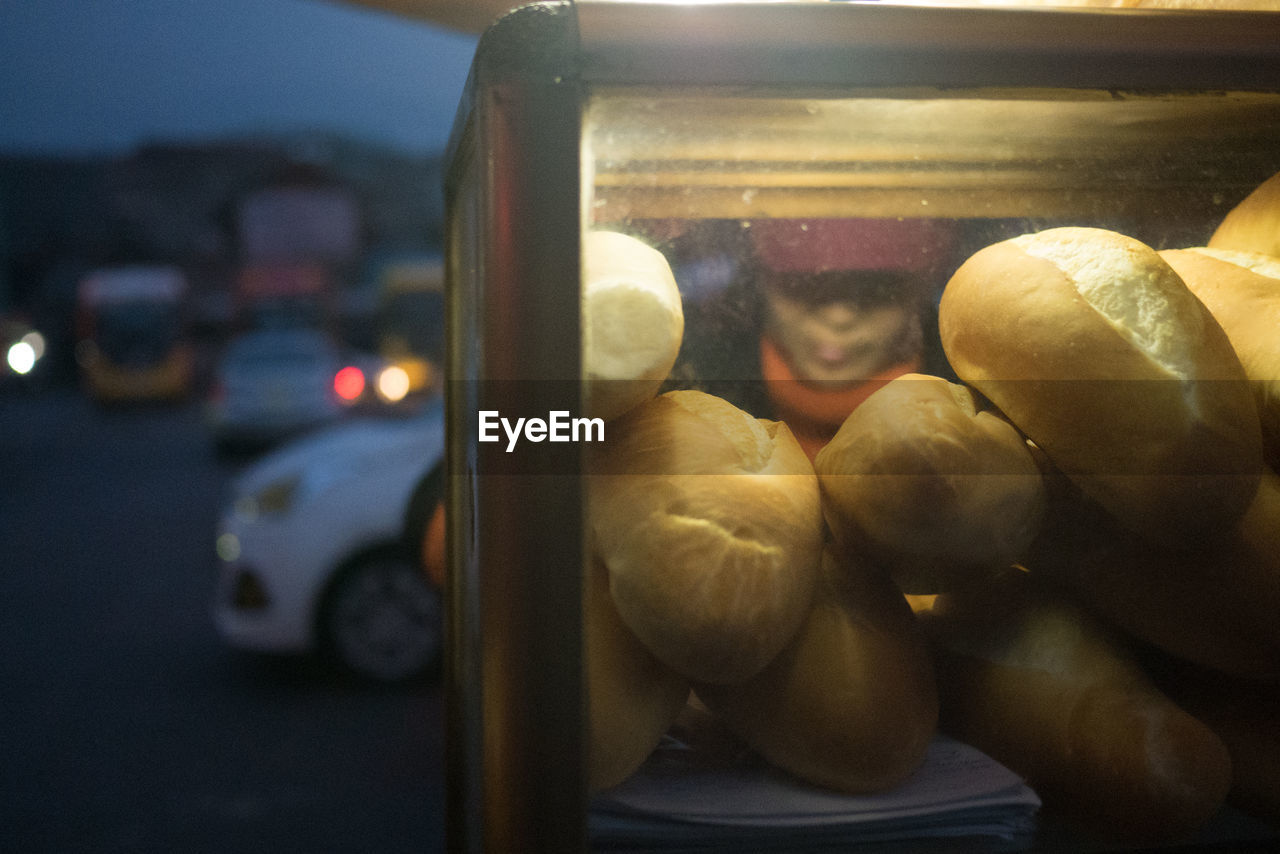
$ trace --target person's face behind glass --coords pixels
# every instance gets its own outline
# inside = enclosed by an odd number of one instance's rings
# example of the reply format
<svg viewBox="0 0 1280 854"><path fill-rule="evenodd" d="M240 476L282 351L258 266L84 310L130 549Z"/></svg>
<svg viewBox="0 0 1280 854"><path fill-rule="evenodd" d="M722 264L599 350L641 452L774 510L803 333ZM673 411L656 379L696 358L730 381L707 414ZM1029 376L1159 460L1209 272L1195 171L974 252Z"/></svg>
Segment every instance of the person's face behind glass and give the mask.
<svg viewBox="0 0 1280 854"><path fill-rule="evenodd" d="M834 272L802 275L767 272L763 276L767 330L798 380L826 385L852 385L875 377L890 369L919 357L923 344L916 290L904 274L888 272Z"/></svg>

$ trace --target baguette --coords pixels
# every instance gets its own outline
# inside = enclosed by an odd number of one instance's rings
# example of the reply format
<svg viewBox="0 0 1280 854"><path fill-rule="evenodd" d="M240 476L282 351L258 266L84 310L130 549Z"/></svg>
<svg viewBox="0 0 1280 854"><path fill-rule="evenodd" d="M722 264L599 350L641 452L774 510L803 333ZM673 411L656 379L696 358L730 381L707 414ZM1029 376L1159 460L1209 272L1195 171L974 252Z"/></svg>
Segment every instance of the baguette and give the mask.
<svg viewBox="0 0 1280 854"><path fill-rule="evenodd" d="M1090 228L1057 228L992 244L969 258L949 280L940 302L939 325L944 350L959 378L982 392L1084 492L1127 527L1158 543L1197 542L1233 525L1248 508L1262 473L1261 435L1256 408L1242 366L1222 328L1163 259L1150 247L1115 232Z"/></svg>
<svg viewBox="0 0 1280 854"><path fill-rule="evenodd" d="M714 683L742 682L760 671L793 638L809 610L817 576L823 532L818 482L810 462L785 424L758 420L720 398L697 391L671 391L641 404L613 423L605 442L593 445L588 460L588 523L609 572L611 596L628 627L667 665L693 680Z"/></svg>
<svg viewBox="0 0 1280 854"><path fill-rule="evenodd" d="M823 576L813 609L796 639L761 673L744 684L733 686L695 686L695 693L725 725L773 765L811 783L853 794L883 790L903 781L921 764L937 723L937 693L929 652L905 598L882 573L857 565L829 550L824 557Z"/></svg>
<svg viewBox="0 0 1280 854"><path fill-rule="evenodd" d="M1025 778L1042 798L1045 809L1099 839L1131 843L1171 842L1188 837L1218 811L1230 786L1231 762L1225 746L1215 734L1160 692L1135 662L1097 623L1062 600L1045 596L1024 572L1012 570L982 589L940 596L921 621L937 647L942 730L977 747Z"/></svg>
<svg viewBox="0 0 1280 854"><path fill-rule="evenodd" d="M954 587L1019 560L1038 531L1045 509L1045 492L1041 474L1022 436L1006 421L989 411L981 411L971 390L938 377L910 373L888 383L853 411L815 460L829 524L836 538L883 565L906 594L933 593Z"/></svg>
<svg viewBox="0 0 1280 854"><path fill-rule="evenodd" d="M584 600L585 672L588 702L588 792L595 793L624 781L643 763L678 718L690 694L690 682L659 662L623 623L609 595L607 571L597 559L587 570Z"/></svg>
<svg viewBox="0 0 1280 854"><path fill-rule="evenodd" d="M584 408L589 417L610 420L656 394L673 367L683 339L684 321L681 295L668 262L662 254L636 238L613 231L592 231L583 236L582 337L584 376Z"/></svg>
<svg viewBox="0 0 1280 854"><path fill-rule="evenodd" d="M1261 424L1266 458L1273 468L1280 468L1280 257L1207 248L1195 248L1184 250L1168 250L1159 253L1181 277L1224 329L1253 387Z"/></svg>
<svg viewBox="0 0 1280 854"><path fill-rule="evenodd" d="M1060 588L1099 617L1125 633L1182 660L1247 679L1280 682L1280 502L1280 475L1267 471L1253 503L1240 523L1223 537L1189 549L1160 548L1120 530L1079 505L1055 504L1054 520L1033 547L1027 562L1032 571Z"/></svg>
<svg viewBox="0 0 1280 854"><path fill-rule="evenodd" d="M1258 186L1226 215L1209 240L1208 246L1217 249L1259 253L1280 257L1280 172Z"/></svg>

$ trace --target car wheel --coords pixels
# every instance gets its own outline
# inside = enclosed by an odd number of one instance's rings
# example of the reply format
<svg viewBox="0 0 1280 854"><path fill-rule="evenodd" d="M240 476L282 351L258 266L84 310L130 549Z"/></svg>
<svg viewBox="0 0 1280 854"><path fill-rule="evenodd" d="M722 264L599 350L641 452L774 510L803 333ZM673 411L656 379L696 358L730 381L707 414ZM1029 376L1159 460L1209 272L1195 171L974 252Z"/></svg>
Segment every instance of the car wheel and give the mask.
<svg viewBox="0 0 1280 854"><path fill-rule="evenodd" d="M398 554L388 552L367 557L344 571L330 590L322 626L326 648L344 671L363 679L386 683L404 682L425 676L438 665L442 644L443 607L440 592L432 586L415 562Z"/></svg>

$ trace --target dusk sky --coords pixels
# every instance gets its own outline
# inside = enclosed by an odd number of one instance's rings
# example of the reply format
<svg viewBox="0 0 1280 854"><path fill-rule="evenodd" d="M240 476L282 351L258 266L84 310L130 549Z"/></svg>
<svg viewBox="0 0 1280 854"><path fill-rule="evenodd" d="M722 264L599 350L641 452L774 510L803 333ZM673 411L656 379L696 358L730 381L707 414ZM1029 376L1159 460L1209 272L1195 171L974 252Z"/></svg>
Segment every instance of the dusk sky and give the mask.
<svg viewBox="0 0 1280 854"><path fill-rule="evenodd" d="M145 141L195 141L247 132L334 131L416 153L439 151L445 145L475 45L475 37L325 0L0 0L0 153L84 154L125 151Z"/></svg>

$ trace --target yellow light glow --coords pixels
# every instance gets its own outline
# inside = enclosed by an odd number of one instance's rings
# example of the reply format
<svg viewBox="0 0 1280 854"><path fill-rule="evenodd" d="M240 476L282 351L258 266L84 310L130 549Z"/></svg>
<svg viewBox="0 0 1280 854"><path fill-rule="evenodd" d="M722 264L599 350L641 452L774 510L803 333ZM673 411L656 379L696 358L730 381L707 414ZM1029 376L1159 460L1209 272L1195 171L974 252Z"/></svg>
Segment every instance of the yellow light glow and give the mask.
<svg viewBox="0 0 1280 854"><path fill-rule="evenodd" d="M394 403L403 399L409 392L411 385L409 375L403 368L396 366L389 366L380 372L377 379L377 389L380 396L387 402Z"/></svg>

